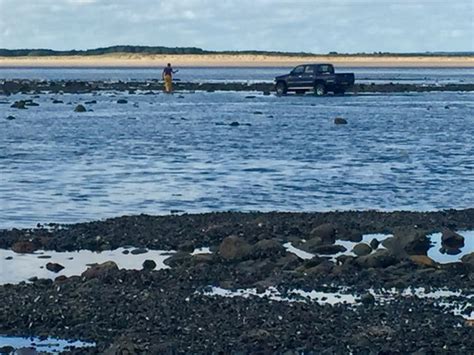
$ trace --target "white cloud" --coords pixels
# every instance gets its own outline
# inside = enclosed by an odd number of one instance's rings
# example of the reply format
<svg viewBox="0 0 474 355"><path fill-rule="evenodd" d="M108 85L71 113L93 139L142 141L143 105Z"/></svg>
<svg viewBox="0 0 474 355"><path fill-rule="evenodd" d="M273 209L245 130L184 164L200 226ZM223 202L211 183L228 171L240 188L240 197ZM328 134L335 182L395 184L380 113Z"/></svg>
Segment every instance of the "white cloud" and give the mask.
<svg viewBox="0 0 474 355"><path fill-rule="evenodd" d="M0 47L18 48L45 47L61 49L84 48L122 44L181 46L198 46L210 49L254 49L329 52L333 50L341 52L378 51L474 50L474 33L472 17L474 6L473 0L457 0L455 4L439 0L371 0L154 0L0 0Z"/></svg>

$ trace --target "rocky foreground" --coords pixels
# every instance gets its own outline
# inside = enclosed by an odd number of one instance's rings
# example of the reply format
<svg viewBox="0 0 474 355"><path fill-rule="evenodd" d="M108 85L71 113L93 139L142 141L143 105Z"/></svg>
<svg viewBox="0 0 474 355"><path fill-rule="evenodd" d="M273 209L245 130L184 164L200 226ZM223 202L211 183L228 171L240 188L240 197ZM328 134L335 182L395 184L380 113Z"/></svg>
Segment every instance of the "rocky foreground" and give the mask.
<svg viewBox="0 0 474 355"><path fill-rule="evenodd" d="M102 81L65 81L61 80L53 81L23 80L6 80L0 82L0 95L53 93L54 94L62 93L77 94L93 93L103 91L127 92L132 95L138 92L152 93L163 90L163 83L159 80L124 82L120 81L116 82ZM349 91L353 93L385 93L404 92L463 91L474 91L474 84L448 84L444 85L432 84L427 85L387 83L385 84L357 84ZM274 91L274 83L242 83L238 82L232 83L209 83L187 82L175 82L174 87L176 91L205 91L209 92L218 91L255 91L269 94Z"/></svg>
<svg viewBox="0 0 474 355"><path fill-rule="evenodd" d="M62 251L84 249L99 251L130 245L135 247L178 251L164 262L172 268L155 271L153 263L147 263L141 271L120 270L113 262L93 266L79 276L0 286L0 334L48 336L97 342L97 348L71 350L72 353L138 354L177 353L257 353L318 354L322 353L401 354L409 353L428 354L466 354L474 352L474 329L471 322L452 312L448 305L441 307L431 298L395 297L389 302L378 302L368 290L404 290L409 287L442 288L461 291L462 296L455 300L463 304L463 314L471 314L474 289L474 253L466 254L459 263L439 264L426 255L431 246L428 234L442 231L442 246L449 254L464 246L464 237L455 231L474 230L474 209L425 213L403 212L263 213L222 213L195 215L149 216L130 216L95 222L63 226L49 225L27 230L0 230L0 247L27 254L39 249ZM229 290L255 288L260 294L274 286L283 296L293 289L332 291L346 286L359 299L355 305L340 304L330 305L303 299L292 302L271 300L265 297L229 298L206 295L213 285ZM342 255L333 258L321 255L335 255L342 250L337 241L348 240L358 243L366 233L388 233L394 236L383 241L357 244L356 256ZM304 260L286 250L282 245L289 243L316 255L311 260ZM191 255L191 250L209 246L214 253Z"/></svg>

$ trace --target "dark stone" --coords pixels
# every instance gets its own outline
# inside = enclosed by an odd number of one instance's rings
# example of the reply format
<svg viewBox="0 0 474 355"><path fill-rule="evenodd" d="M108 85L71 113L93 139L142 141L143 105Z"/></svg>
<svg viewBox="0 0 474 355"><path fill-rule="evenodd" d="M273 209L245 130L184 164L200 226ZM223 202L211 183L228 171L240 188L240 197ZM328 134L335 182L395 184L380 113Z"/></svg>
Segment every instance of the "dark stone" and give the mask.
<svg viewBox="0 0 474 355"><path fill-rule="evenodd" d="M246 96L245 99L252 99L256 98L256 96Z"/></svg>
<svg viewBox="0 0 474 355"><path fill-rule="evenodd" d="M11 108L22 109L27 109L26 105L26 101L22 100L18 101L16 101L10 106Z"/></svg>
<svg viewBox="0 0 474 355"><path fill-rule="evenodd" d="M406 257L409 255L427 255L427 252L431 246L430 241L427 237L425 233L421 231L411 230L406 230L402 229L395 232L394 237L388 238L383 241L382 245L391 251L395 255L402 257Z"/></svg>
<svg viewBox="0 0 474 355"><path fill-rule="evenodd" d="M57 263L47 263L46 265L46 269L52 272L57 273L65 268L61 265Z"/></svg>
<svg viewBox="0 0 474 355"><path fill-rule="evenodd" d="M388 250L378 250L366 256L358 257L355 261L359 266L369 268L385 268L398 263L398 259Z"/></svg>
<svg viewBox="0 0 474 355"><path fill-rule="evenodd" d="M92 100L90 101L86 101L85 104L88 105L97 104L97 101L96 100Z"/></svg>
<svg viewBox="0 0 474 355"><path fill-rule="evenodd" d="M21 241L14 243L11 248L15 253L21 254L25 254L34 253L37 249L36 245L29 241Z"/></svg>
<svg viewBox="0 0 474 355"><path fill-rule="evenodd" d="M464 255L461 259L462 263L467 266L470 270L474 272L474 252L471 253L466 255Z"/></svg>
<svg viewBox="0 0 474 355"><path fill-rule="evenodd" d="M362 295L360 300L362 304L367 305L371 305L375 303L375 299L373 295L370 293L366 293Z"/></svg>
<svg viewBox="0 0 474 355"><path fill-rule="evenodd" d="M0 354L13 354L15 349L11 346L4 346L0 347Z"/></svg>
<svg viewBox="0 0 474 355"><path fill-rule="evenodd" d="M132 255L137 255L144 254L148 253L148 250L145 248L135 248L137 249L133 249L131 252Z"/></svg>
<svg viewBox="0 0 474 355"><path fill-rule="evenodd" d="M9 256L5 257L5 260L13 260L13 257L12 256Z"/></svg>
<svg viewBox="0 0 474 355"><path fill-rule="evenodd" d="M157 265L155 261L151 260L145 260L142 265L144 270L146 270L150 271L155 269Z"/></svg>
<svg viewBox="0 0 474 355"><path fill-rule="evenodd" d="M229 236L224 239L220 244L218 254L224 259L230 261L236 261L245 259L251 255L252 249L250 245L243 239L237 236Z"/></svg>
<svg viewBox="0 0 474 355"><path fill-rule="evenodd" d="M236 127L240 125L239 122L235 121L229 124L231 125L229 126Z"/></svg>
<svg viewBox="0 0 474 355"><path fill-rule="evenodd" d="M126 255L130 254L130 251L128 250L124 250L123 249L122 254Z"/></svg>
<svg viewBox="0 0 474 355"><path fill-rule="evenodd" d="M178 246L178 250L186 252L191 253L195 250L195 243L192 241L187 241L182 243Z"/></svg>
<svg viewBox="0 0 474 355"><path fill-rule="evenodd" d="M441 242L443 246L447 248L456 249L463 248L464 246L464 237L457 233L449 229L444 229L442 232Z"/></svg>
<svg viewBox="0 0 474 355"><path fill-rule="evenodd" d="M284 256L286 252L285 248L278 242L274 240L269 239L265 239L258 242L252 246L252 252L251 250L252 257L257 258L277 257Z"/></svg>
<svg viewBox="0 0 474 355"><path fill-rule="evenodd" d="M6 119L9 120L15 120L16 118L15 117L10 115L9 117L8 115Z"/></svg>
<svg viewBox="0 0 474 355"><path fill-rule="evenodd" d="M370 254L372 251L372 249L368 244L364 243L359 243L354 246L352 251L355 255L360 256L364 256Z"/></svg>
<svg viewBox="0 0 474 355"><path fill-rule="evenodd" d="M263 112L259 111L255 111L254 114L255 115L263 115Z"/></svg>
<svg viewBox="0 0 474 355"><path fill-rule="evenodd" d="M170 257L164 260L164 264L171 267L181 266L181 265L189 263L192 259L192 257L189 253L185 252L177 252Z"/></svg>
<svg viewBox="0 0 474 355"><path fill-rule="evenodd" d="M126 104L129 102L127 100L123 99L119 99L118 101L117 99L117 104Z"/></svg>
<svg viewBox="0 0 474 355"><path fill-rule="evenodd" d="M376 250L378 247L380 243L380 242L375 238L371 240L370 245L373 250Z"/></svg>
<svg viewBox="0 0 474 355"><path fill-rule="evenodd" d="M87 279L102 278L110 274L119 270L119 269L116 263L112 261L107 261L107 262L100 264L94 265L89 268L81 274L82 277Z"/></svg>
<svg viewBox="0 0 474 355"><path fill-rule="evenodd" d="M339 117L338 117L334 119L334 123L337 125L344 125L348 124L347 120L343 118Z"/></svg>
<svg viewBox="0 0 474 355"><path fill-rule="evenodd" d="M63 101L61 100L53 100L52 103L55 104L63 104Z"/></svg>
<svg viewBox="0 0 474 355"><path fill-rule="evenodd" d="M310 239L316 238L320 238L324 243L331 244L335 243L336 237L336 229L334 225L330 224L326 223L328 224L323 224L313 229L310 233Z"/></svg>
<svg viewBox="0 0 474 355"><path fill-rule="evenodd" d="M87 111L85 107L82 105L78 105L74 110L74 112L82 113Z"/></svg>

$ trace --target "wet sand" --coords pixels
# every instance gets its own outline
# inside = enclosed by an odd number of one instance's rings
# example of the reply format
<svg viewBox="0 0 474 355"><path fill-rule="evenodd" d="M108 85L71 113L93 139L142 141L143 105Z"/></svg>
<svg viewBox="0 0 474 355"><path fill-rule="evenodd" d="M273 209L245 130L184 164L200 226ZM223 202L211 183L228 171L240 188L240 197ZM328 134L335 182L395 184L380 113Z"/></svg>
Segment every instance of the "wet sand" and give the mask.
<svg viewBox="0 0 474 355"><path fill-rule="evenodd" d="M292 66L303 63L332 63L338 67L461 67L474 67L474 56L386 56L382 57L368 56L303 56L299 57L291 56L240 55L209 54L205 55L151 55L115 54L114 55L94 56L35 57L0 57L0 67L161 67L170 61L174 66L189 67L269 67Z"/></svg>

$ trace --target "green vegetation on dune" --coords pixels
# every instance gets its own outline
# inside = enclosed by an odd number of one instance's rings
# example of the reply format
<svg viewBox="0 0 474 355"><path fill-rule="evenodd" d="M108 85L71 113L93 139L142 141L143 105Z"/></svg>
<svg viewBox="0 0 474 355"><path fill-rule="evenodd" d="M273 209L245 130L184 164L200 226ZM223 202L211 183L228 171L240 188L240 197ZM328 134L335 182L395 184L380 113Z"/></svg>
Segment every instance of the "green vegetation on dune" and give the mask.
<svg viewBox="0 0 474 355"><path fill-rule="evenodd" d="M375 57L398 56L470 56L474 56L474 52L440 52L406 53L372 52L374 53L346 53L330 52L326 54L319 54L304 52L261 51L257 50L231 51L211 51L193 47L179 47L149 46L112 46L108 47L85 50L75 50L59 51L48 49L0 49L0 57L19 57L52 56L91 56L113 54L122 54L169 55L192 54L214 54L237 55L257 55L280 56L325 56L329 55L334 56L371 56Z"/></svg>

